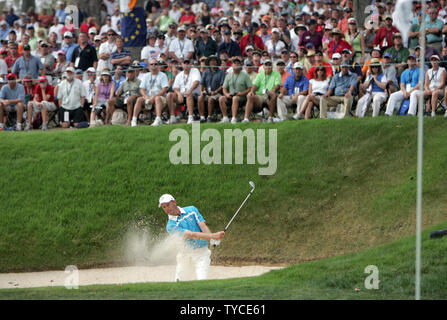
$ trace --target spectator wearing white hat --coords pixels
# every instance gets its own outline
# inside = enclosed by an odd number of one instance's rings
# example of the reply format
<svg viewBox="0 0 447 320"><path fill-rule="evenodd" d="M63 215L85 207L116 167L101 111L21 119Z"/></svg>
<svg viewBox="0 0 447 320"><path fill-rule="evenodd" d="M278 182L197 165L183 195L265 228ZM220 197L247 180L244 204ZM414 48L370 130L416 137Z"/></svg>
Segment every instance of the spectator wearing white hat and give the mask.
<svg viewBox="0 0 447 320"><path fill-rule="evenodd" d="M159 71L158 63L156 59L150 59L149 68L150 72L145 75L140 85L140 92L141 96L136 101L135 107L131 124L131 126L137 126L137 118L143 107L150 110L155 107L156 118L152 125L153 126L157 126L162 124L161 116L163 111L167 106L167 103L165 95L169 87L168 79L165 73ZM169 109L171 117L175 115L172 109Z"/></svg>
<svg viewBox="0 0 447 320"><path fill-rule="evenodd" d="M141 61L143 61L149 64L149 60L152 59L158 59L162 50L156 46L156 44L157 38L155 34L151 33L150 32L147 36L147 46L144 47L141 52Z"/></svg>
<svg viewBox="0 0 447 320"><path fill-rule="evenodd" d="M115 84L112 80L112 75L109 69L106 68L101 71L99 84L97 84L95 93L91 107L90 122L90 127L97 119L98 121L98 116L102 114L104 118L105 116L106 110L108 106L108 102L114 97L115 88Z"/></svg>
<svg viewBox="0 0 447 320"><path fill-rule="evenodd" d="M424 99L429 99L430 103L427 106L426 113L429 113L431 110L431 116L434 117L436 116L436 109L438 105L438 98L443 98L445 95L446 71L443 67L440 67L440 57L437 55L432 55L430 60L432 67L426 72L424 90Z"/></svg>
<svg viewBox="0 0 447 320"><path fill-rule="evenodd" d="M72 33L70 32L65 32L63 35L64 39L63 44L61 47L61 51L62 49L65 53L67 62L68 61L71 61L75 50L78 46L78 44L74 43L74 38Z"/></svg>
<svg viewBox="0 0 447 320"><path fill-rule="evenodd" d="M65 51L61 50L60 49L57 53L57 60L54 72L55 77L60 77L66 70L69 67L70 63L66 58L66 54Z"/></svg>
<svg viewBox="0 0 447 320"><path fill-rule="evenodd" d="M71 123L76 127L79 123L85 121L85 117L82 106L84 105L85 101L86 94L84 86L83 87L82 82L74 77L75 69L72 67L68 67L66 70L66 77L58 86L57 95L59 102L60 108L59 117L61 124L63 128L69 128Z"/></svg>
<svg viewBox="0 0 447 320"><path fill-rule="evenodd" d="M211 252L208 248L208 240L222 240L225 235L224 231L212 233L206 224L206 221L195 206L181 207L177 206L177 202L171 194L163 194L159 200L159 205L168 216L169 220L165 228L170 235L177 237L183 243L179 247L179 251L176 257L177 263L175 277L175 281L180 281L184 280L190 264L192 264L196 275L196 280L206 280L208 277L209 268L211 260L210 259Z"/></svg>
<svg viewBox="0 0 447 320"><path fill-rule="evenodd" d="M88 119L88 115L91 110L91 105L93 104L94 96L95 98L96 89L98 82L99 82L96 76L96 70L92 67L91 67L86 70L87 76L87 80L83 81L82 83L86 92L86 95L83 107L83 110L86 115Z"/></svg>
<svg viewBox="0 0 447 320"><path fill-rule="evenodd" d="M158 27L154 24L154 20L151 18L147 18L146 20L146 24L147 32L148 34L153 33L155 33L154 34L158 32Z"/></svg>
<svg viewBox="0 0 447 320"><path fill-rule="evenodd" d="M281 58L281 53L282 51L286 46L284 42L280 40L280 36L281 34L279 29L277 28L273 28L272 31L272 37L266 43L266 49L269 53L275 63L276 60Z"/></svg>
<svg viewBox="0 0 447 320"><path fill-rule="evenodd" d="M94 39L97 34L97 29L95 27L91 27L90 29L89 27L88 34L89 40L88 40L90 45L95 45L95 43Z"/></svg>
<svg viewBox="0 0 447 320"><path fill-rule="evenodd" d="M278 117L282 120L287 120L288 108L296 105L297 106L295 114L298 114L302 104L306 97L308 93L309 85L309 81L303 73L304 67L302 63L296 62L293 67L294 69L294 74L289 76L286 80L283 86L280 90L277 100L277 109Z"/></svg>
<svg viewBox="0 0 447 320"><path fill-rule="evenodd" d="M195 51L193 43L190 39L186 38L186 30L182 25L178 30L178 38L174 39L171 43L169 49L169 56L173 59L178 61L182 61L185 59L192 59Z"/></svg>
<svg viewBox="0 0 447 320"><path fill-rule="evenodd" d="M1 20L3 21L0 21L0 40L7 40L9 35L10 29L6 21L5 20Z"/></svg>

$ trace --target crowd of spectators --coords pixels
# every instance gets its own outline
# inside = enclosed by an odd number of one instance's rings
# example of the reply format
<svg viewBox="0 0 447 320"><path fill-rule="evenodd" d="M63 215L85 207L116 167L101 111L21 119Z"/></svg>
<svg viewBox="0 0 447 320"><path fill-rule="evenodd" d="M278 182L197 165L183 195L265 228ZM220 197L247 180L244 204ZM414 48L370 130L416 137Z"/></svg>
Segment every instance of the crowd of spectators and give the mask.
<svg viewBox="0 0 447 320"><path fill-rule="evenodd" d="M218 0L194 1L189 0L163 1L150 0L145 2L147 36L146 46L134 56L121 34L121 15L118 0L102 0L100 22L78 6L80 27L75 26L64 2L58 0L56 8L42 10L38 15L33 8L17 15L13 9L3 11L0 17L0 130L13 122L15 130L47 129L51 117L63 128L119 123L133 127L150 118L153 126L177 123L183 116L187 122L248 122L259 115L271 123L292 119L327 118L330 112L340 118L349 116L364 117L372 108L372 116L402 114L416 115L420 108L428 115L435 117L440 107L445 109L447 53L445 38L447 34L447 0L427 1L427 12L423 15L420 1L413 1L411 10L409 38L406 42L392 20L396 1L373 1L365 21L354 19L353 0L302 0L286 1L272 0L236 1ZM425 57L421 57L421 27L424 16L426 27ZM425 61L423 89L419 83L419 59ZM417 105L421 94L424 98L424 106Z"/></svg>

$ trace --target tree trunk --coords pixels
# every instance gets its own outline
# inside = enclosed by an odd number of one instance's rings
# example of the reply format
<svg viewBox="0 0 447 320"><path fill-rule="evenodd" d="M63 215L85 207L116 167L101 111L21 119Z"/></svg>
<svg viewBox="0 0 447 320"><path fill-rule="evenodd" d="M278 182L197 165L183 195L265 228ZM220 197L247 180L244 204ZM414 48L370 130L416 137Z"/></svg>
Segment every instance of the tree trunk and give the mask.
<svg viewBox="0 0 447 320"><path fill-rule="evenodd" d="M81 9L86 12L89 15L87 16L91 16L95 17L95 21L99 24L101 24L101 8L100 3L102 2L95 0L77 0L76 3L79 3ZM74 5L75 1L71 1L73 6ZM79 24L83 23L79 20Z"/></svg>
<svg viewBox="0 0 447 320"><path fill-rule="evenodd" d="M366 7L370 5L370 1L360 0L354 0L354 17L355 17L357 21L361 22L361 26L363 27L363 22L365 21L366 17L370 15L370 13L369 12L365 13L365 11Z"/></svg>

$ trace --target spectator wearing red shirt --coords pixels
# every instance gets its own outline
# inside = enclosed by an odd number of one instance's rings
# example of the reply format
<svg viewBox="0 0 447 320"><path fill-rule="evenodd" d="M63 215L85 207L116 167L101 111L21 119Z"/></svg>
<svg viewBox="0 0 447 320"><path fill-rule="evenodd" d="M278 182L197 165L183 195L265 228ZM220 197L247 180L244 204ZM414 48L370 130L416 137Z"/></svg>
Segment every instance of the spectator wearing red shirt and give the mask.
<svg viewBox="0 0 447 320"><path fill-rule="evenodd" d="M94 27L97 30L99 30L99 26L95 23L95 18L93 17L88 17L86 23L83 23L80 28L81 31L86 33L88 34L90 28Z"/></svg>
<svg viewBox="0 0 447 320"><path fill-rule="evenodd" d="M352 48L351 46L348 42L344 40L344 36L341 31L337 28L335 28L331 33L333 40L331 40L328 44L328 54L327 54L330 59L332 59L332 55L335 53L342 53L343 49L348 49L352 52Z"/></svg>
<svg viewBox="0 0 447 320"><path fill-rule="evenodd" d="M375 45L379 45L379 46L383 53L386 49L393 47L394 43L393 39L393 35L396 33L400 33L398 29L392 25L393 23L392 17L388 14L385 19L385 25L379 28L373 41L374 46Z"/></svg>
<svg viewBox="0 0 447 320"><path fill-rule="evenodd" d="M240 43L240 47L242 51L242 55L246 57L246 53L245 50L248 45L252 45L253 46L255 51L260 50L258 51L263 51L264 49L264 44L262 38L256 35L255 32L256 31L253 25L249 25L251 26L248 29L248 33L244 36L241 39Z"/></svg>
<svg viewBox="0 0 447 320"><path fill-rule="evenodd" d="M188 5L185 10L181 18L180 17L179 25L189 24L191 25L195 23L195 16L190 7Z"/></svg>
<svg viewBox="0 0 447 320"><path fill-rule="evenodd" d="M54 88L52 85L48 84L48 80L46 76L39 76L39 83L33 89L33 99L28 102L28 115L27 124L24 131L30 130L32 126L31 126L33 115L41 111L42 121L42 129L43 131L47 130L48 118L48 111L52 112L56 110L56 107L54 97Z"/></svg>
<svg viewBox="0 0 447 320"><path fill-rule="evenodd" d="M323 53L321 50L317 50L315 54L315 63L312 65L307 74L307 77L309 80L315 78L317 66L324 66L326 69L326 76L330 78L333 76L333 72L332 67L329 63L323 61Z"/></svg>
<svg viewBox="0 0 447 320"><path fill-rule="evenodd" d="M344 18L341 20L339 22L337 27L340 29L343 34L347 33L349 29L348 28L348 20L353 17L353 11L351 8L347 7L343 10L344 12Z"/></svg>
<svg viewBox="0 0 447 320"><path fill-rule="evenodd" d="M21 58L21 54L18 53L18 45L15 43L11 43L9 44L8 45L8 55L5 59L8 69L8 71L11 70L11 69L15 62L20 56Z"/></svg>

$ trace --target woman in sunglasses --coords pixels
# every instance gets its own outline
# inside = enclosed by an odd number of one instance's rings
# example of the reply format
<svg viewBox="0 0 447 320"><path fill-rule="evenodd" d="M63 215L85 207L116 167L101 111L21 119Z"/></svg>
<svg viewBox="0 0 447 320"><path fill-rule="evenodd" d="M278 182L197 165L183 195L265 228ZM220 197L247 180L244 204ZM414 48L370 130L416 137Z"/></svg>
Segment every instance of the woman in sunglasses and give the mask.
<svg viewBox="0 0 447 320"><path fill-rule="evenodd" d="M314 78L309 81L309 94L302 104L301 110L293 118L297 120L302 119L309 119L311 114L312 108L315 106L319 106L321 96L327 94L329 87L330 82L330 78L327 77L326 68L324 65L321 65L316 68L316 74Z"/></svg>

